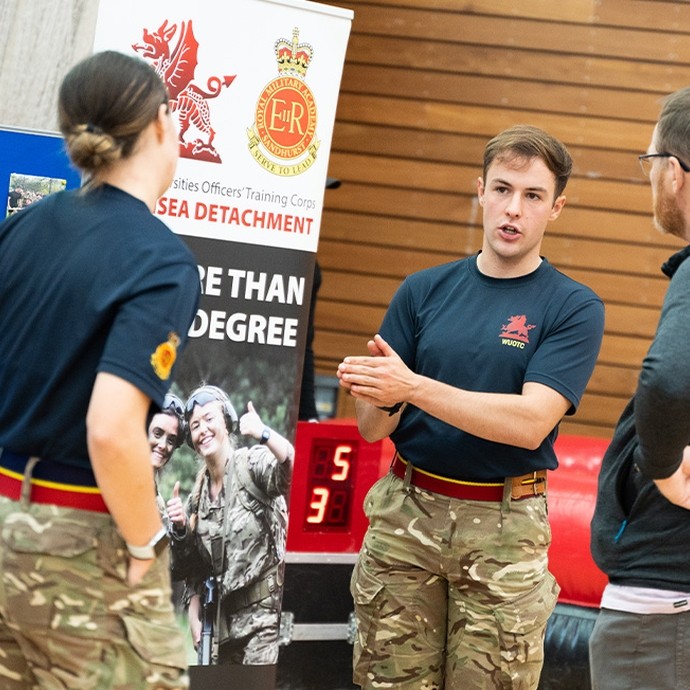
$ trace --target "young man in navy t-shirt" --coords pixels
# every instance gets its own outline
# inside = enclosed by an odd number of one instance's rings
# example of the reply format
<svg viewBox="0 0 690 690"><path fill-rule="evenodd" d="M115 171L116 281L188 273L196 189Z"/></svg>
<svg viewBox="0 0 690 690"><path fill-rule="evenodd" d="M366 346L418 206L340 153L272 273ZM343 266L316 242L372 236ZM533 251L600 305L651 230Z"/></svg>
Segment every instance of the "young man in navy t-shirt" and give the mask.
<svg viewBox="0 0 690 690"><path fill-rule="evenodd" d="M560 273L539 254L547 225L558 218L565 203L563 193L573 162L562 143L536 127L518 126L502 132L488 143L476 192L483 210L484 237L481 253L409 276L394 296L379 332L367 344L368 356L347 356L337 369L340 382L355 397L359 430L368 442L391 436L397 450L389 473L372 488L364 503L370 525L351 581L358 626L354 657L354 680L364 688L537 688L543 660L543 640L546 622L557 601L558 587L546 564L550 537L545 494L547 470L558 466L553 446L561 417L575 412L593 369L603 334L604 309L601 300L588 288Z"/></svg>

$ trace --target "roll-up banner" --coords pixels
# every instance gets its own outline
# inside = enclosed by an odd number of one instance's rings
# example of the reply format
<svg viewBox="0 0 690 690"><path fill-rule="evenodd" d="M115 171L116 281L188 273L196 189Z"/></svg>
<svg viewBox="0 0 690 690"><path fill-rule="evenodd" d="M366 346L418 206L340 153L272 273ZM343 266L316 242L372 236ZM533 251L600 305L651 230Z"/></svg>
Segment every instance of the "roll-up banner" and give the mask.
<svg viewBox="0 0 690 690"><path fill-rule="evenodd" d="M208 383L225 393L226 424L237 432L220 501L212 488L198 440L188 435L189 443L178 448L158 478L158 491L164 502L178 492L197 528L200 565L196 572L173 571L175 599L189 643L193 685L215 687L222 676L229 687L252 687L246 676L250 666L260 671L276 664L284 563L289 473L264 451L272 442L240 433L231 418L255 411L268 434L294 440L314 266L338 95L353 12L302 0L234 0L225 4L212 0L101 0L93 50L111 49L139 56L152 65L168 86L170 108L179 128L180 159L172 186L158 202L155 213L186 241L198 260L202 297L188 346L176 368L172 390L185 404L196 388ZM205 665L235 667L235 671L204 680ZM223 515L214 527L212 514L216 504Z"/></svg>

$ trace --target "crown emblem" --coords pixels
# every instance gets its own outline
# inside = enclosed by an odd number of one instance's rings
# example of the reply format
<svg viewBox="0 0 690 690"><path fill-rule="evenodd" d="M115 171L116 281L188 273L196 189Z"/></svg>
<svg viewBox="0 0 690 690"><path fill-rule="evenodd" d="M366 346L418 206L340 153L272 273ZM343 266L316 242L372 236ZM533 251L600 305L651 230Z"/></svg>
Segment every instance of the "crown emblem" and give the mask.
<svg viewBox="0 0 690 690"><path fill-rule="evenodd" d="M277 40L275 46L275 50L279 74L286 76L295 76L303 79L305 76L313 55L313 48L310 44L304 43L299 43L299 29L294 27L291 42L287 39L283 38Z"/></svg>

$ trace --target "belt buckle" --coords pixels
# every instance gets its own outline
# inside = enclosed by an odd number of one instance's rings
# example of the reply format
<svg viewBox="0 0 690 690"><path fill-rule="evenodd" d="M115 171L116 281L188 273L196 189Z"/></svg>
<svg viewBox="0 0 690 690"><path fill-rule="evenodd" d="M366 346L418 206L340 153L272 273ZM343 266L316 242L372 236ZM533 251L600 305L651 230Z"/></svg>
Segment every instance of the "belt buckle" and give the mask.
<svg viewBox="0 0 690 690"><path fill-rule="evenodd" d="M534 471L526 475L512 478L511 497L514 501L526 497L535 497L545 492L537 489L544 483L546 478L542 478L538 477L538 471Z"/></svg>

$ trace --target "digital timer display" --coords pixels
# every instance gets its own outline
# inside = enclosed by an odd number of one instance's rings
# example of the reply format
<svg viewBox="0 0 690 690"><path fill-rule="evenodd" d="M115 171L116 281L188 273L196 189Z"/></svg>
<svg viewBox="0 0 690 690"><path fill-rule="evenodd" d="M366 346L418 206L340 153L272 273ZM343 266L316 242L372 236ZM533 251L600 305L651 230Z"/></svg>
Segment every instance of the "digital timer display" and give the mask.
<svg viewBox="0 0 690 690"><path fill-rule="evenodd" d="M312 445L306 484L306 506L304 522L304 529L308 531L344 531L349 529L352 506L353 491L356 481L357 460L359 445L357 441L344 441L333 439L317 439Z"/></svg>
<svg viewBox="0 0 690 690"><path fill-rule="evenodd" d="M359 433L355 420L343 420L313 422L299 421L295 438L295 460L290 494L287 545L287 552L312 558L322 554L348 556L358 553L368 524L364 509L364 502L367 492L378 479L387 473L395 449L388 438L371 443L364 440Z"/></svg>

